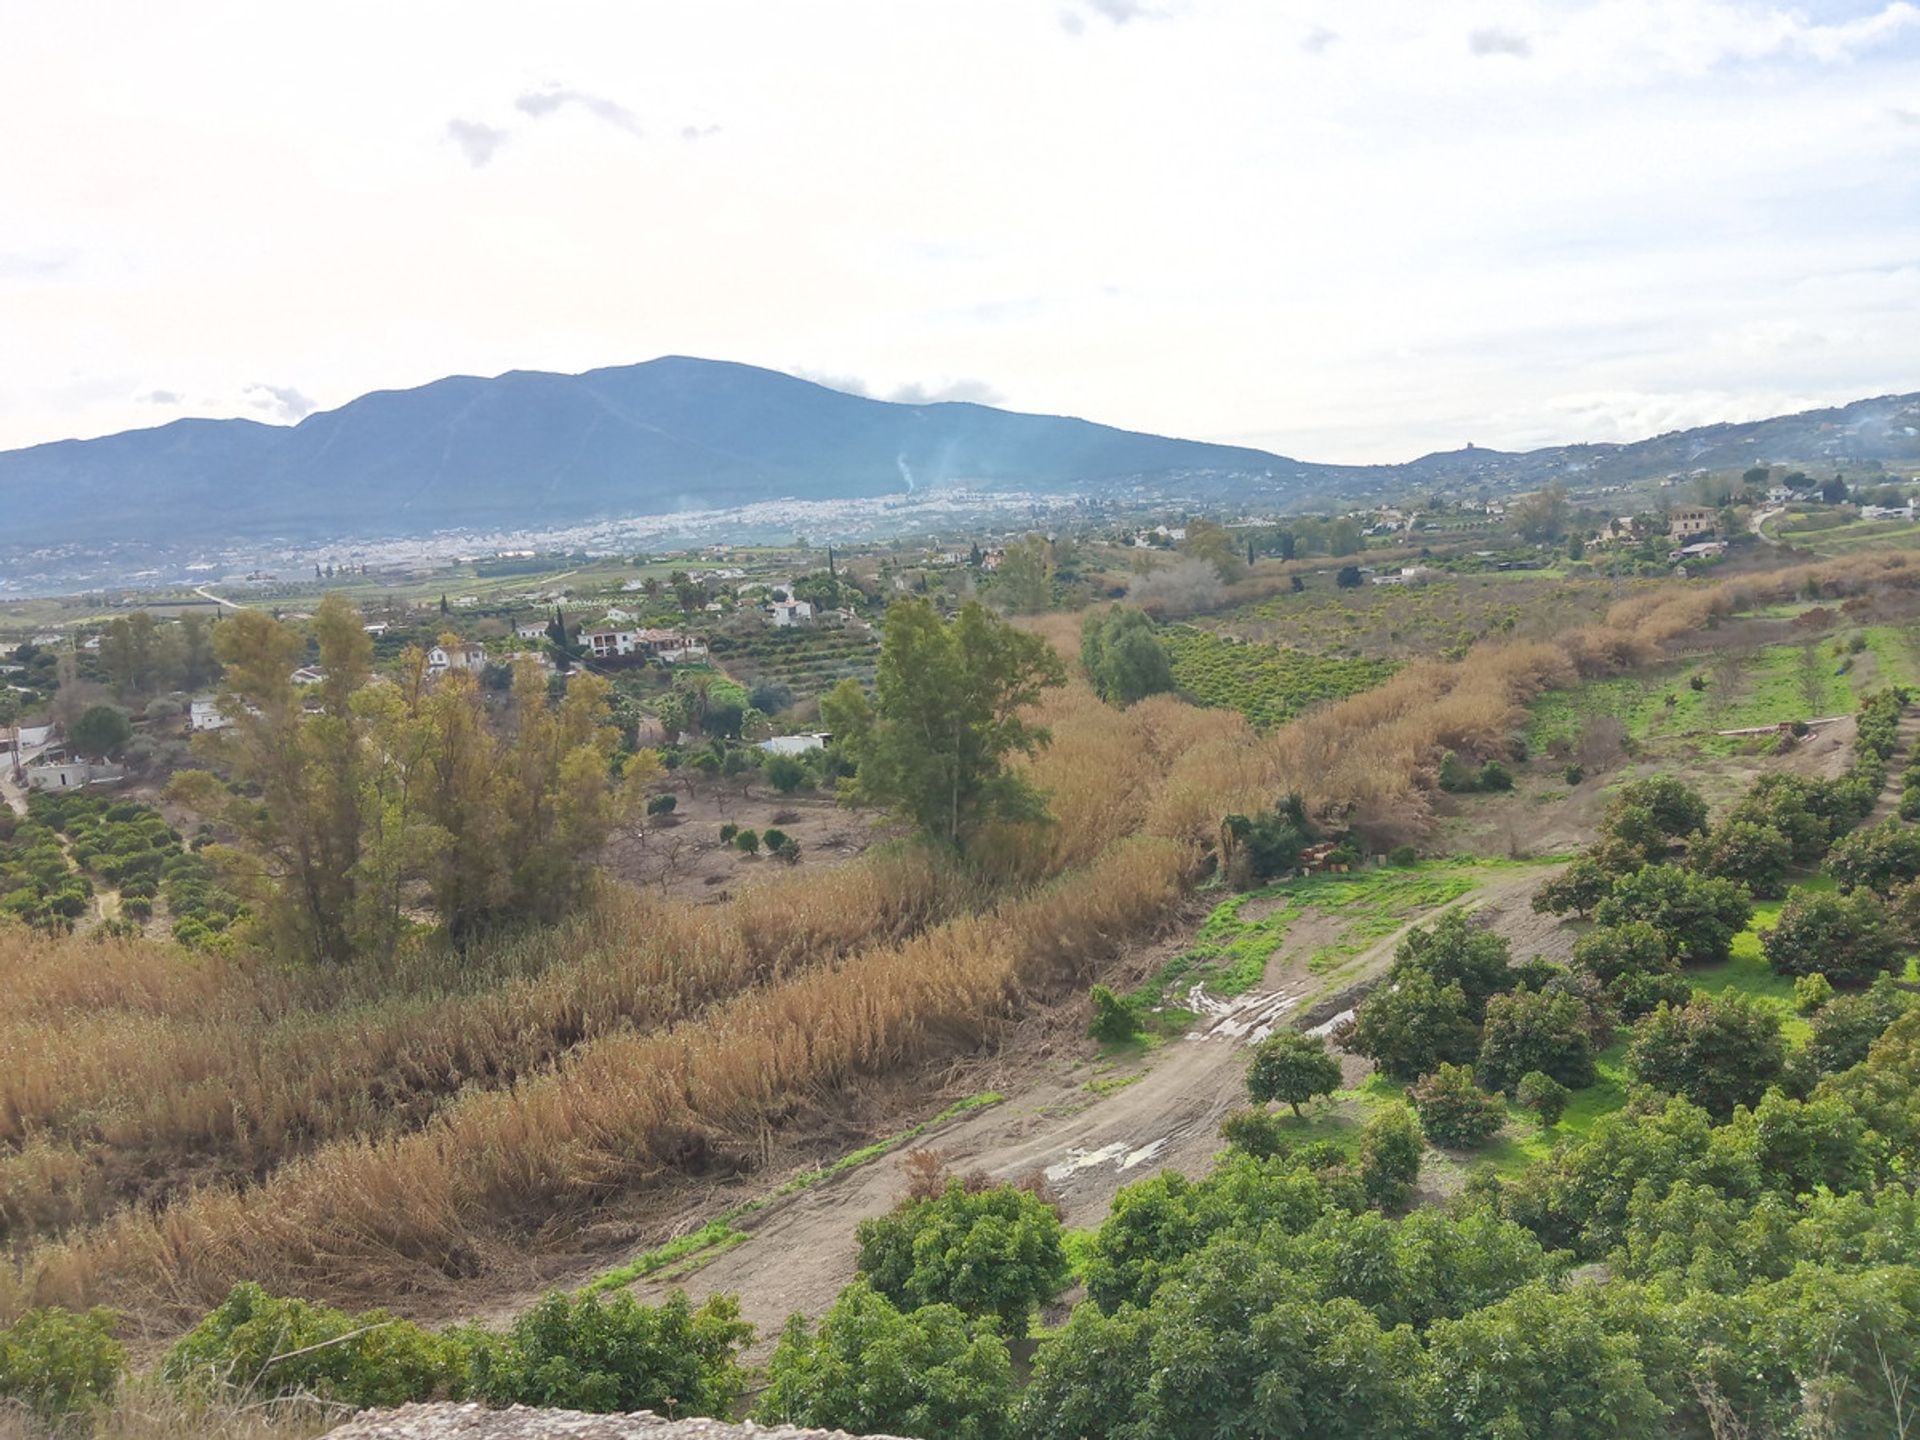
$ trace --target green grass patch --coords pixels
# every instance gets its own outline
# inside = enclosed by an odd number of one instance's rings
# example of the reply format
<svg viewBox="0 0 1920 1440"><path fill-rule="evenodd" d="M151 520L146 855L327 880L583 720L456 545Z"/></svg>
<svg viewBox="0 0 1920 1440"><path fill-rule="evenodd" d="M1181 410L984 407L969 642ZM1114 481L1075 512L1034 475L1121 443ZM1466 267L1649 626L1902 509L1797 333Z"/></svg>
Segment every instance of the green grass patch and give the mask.
<svg viewBox="0 0 1920 1440"><path fill-rule="evenodd" d="M1005 1097L997 1092L988 1092L959 1101L926 1122L852 1152L823 1167L794 1176L767 1195L731 1208L696 1230L635 1257L591 1279L576 1293L589 1296L620 1288L658 1273L671 1277L690 1273L752 1237L735 1227L735 1221L766 1208L774 1200L808 1189L880 1158L958 1116L1002 1102Z"/></svg>
<svg viewBox="0 0 1920 1440"><path fill-rule="evenodd" d="M1278 883L1228 898L1215 908L1199 928L1193 945L1161 967L1127 998L1147 1020L1200 982L1215 996L1228 999L1260 984L1270 958L1284 943L1291 928L1312 912L1341 920L1339 937L1316 950L1307 960L1311 972L1325 976L1389 936L1423 912L1437 910L1470 894L1493 872L1529 862L1459 858L1425 861L1411 867L1375 868L1348 874L1322 874Z"/></svg>
<svg viewBox="0 0 1920 1440"><path fill-rule="evenodd" d="M1144 1071L1124 1076L1105 1078L1099 1078L1086 1082L1084 1088L1092 1094L1102 1097L1126 1088L1144 1078Z"/></svg>

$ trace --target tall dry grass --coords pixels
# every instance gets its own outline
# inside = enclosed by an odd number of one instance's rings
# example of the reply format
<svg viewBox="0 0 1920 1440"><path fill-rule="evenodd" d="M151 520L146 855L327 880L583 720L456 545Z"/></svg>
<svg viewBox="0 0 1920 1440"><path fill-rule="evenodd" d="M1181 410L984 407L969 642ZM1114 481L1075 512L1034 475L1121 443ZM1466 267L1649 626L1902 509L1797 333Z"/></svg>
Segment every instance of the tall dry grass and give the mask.
<svg viewBox="0 0 1920 1440"><path fill-rule="evenodd" d="M1199 857L1190 846L1142 838L1114 847L1091 866L1027 896L740 996L664 1034L611 1034L578 1046L552 1070L504 1089L468 1094L420 1130L391 1139L334 1141L250 1187L203 1190L154 1213L125 1211L74 1240L37 1249L0 1296L0 1315L34 1303L112 1303L161 1325L195 1316L241 1278L345 1301L442 1285L565 1232L614 1192L630 1192L679 1167L752 1152L762 1131L861 1076L886 1074L981 1040L1017 1012L1022 995L1085 982L1102 956L1173 914Z"/></svg>
<svg viewBox="0 0 1920 1440"><path fill-rule="evenodd" d="M390 973L307 971L294 976L264 961L233 960L150 942L51 939L14 926L0 930L0 992L10 995L0 1028L0 1238L13 1239L98 1218L121 1197L153 1203L193 1180L260 1176L291 1155L340 1135L379 1135L419 1123L464 1086L504 1084L546 1066L572 1045L618 1030L658 1028L717 1000L919 928L979 902L979 882L922 850L901 848L816 874L797 874L751 888L726 904L703 907L668 904L610 885L559 926L512 934L458 953L422 946Z"/></svg>

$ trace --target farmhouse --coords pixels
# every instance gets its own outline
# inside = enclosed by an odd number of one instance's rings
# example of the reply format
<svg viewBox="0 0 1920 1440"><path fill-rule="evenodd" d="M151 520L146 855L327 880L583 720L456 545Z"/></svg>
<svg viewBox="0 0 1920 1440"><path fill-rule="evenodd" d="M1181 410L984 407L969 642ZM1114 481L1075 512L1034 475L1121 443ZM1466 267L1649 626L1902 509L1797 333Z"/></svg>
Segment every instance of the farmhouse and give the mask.
<svg viewBox="0 0 1920 1440"><path fill-rule="evenodd" d="M1683 540L1711 534L1715 531L1718 521L1717 512L1711 508L1698 506L1675 506L1669 515L1669 534Z"/></svg>
<svg viewBox="0 0 1920 1440"><path fill-rule="evenodd" d="M768 607L768 618L775 627L783 628L812 624L814 612L811 602L797 600L776 601Z"/></svg>
<svg viewBox="0 0 1920 1440"><path fill-rule="evenodd" d="M438 643L428 651L427 658L429 673L440 674L452 670L476 672L484 668L487 662L487 652L483 645L476 643L455 643L452 648Z"/></svg>
<svg viewBox="0 0 1920 1440"><path fill-rule="evenodd" d="M217 731L231 726L233 721L220 710L216 699L209 697L191 699L189 706L188 725L190 731L197 732Z"/></svg>
<svg viewBox="0 0 1920 1440"><path fill-rule="evenodd" d="M590 649L594 658L602 660L628 656L634 653L639 632L629 630L599 629L582 633L581 639Z"/></svg>
<svg viewBox="0 0 1920 1440"><path fill-rule="evenodd" d="M26 767L27 786L32 790L80 789L90 785L116 783L126 777L121 766L108 763L74 759L42 760Z"/></svg>
<svg viewBox="0 0 1920 1440"><path fill-rule="evenodd" d="M553 622L537 620L518 624L515 628L515 637L528 640L538 640L547 637L549 625Z"/></svg>
<svg viewBox="0 0 1920 1440"><path fill-rule="evenodd" d="M777 736L757 743L759 748L770 754L791 756L824 749L831 740L831 732L812 732L785 736Z"/></svg>

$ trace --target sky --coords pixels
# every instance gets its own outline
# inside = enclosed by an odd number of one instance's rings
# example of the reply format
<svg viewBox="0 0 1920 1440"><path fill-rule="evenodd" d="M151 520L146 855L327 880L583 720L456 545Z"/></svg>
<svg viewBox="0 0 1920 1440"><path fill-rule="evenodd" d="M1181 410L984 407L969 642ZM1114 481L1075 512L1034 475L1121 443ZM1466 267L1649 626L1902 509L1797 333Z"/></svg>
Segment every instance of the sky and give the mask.
<svg viewBox="0 0 1920 1440"><path fill-rule="evenodd" d="M333 0L328 5L64 0L7 6L0 80L0 448L214 414L286 423L369 391L513 369L579 370L680 353L761 364L885 398L970 399L1336 462L1391 461L1439 449L1622 439L1920 388L1920 5L1907 0L1366 0L612 0Z"/></svg>

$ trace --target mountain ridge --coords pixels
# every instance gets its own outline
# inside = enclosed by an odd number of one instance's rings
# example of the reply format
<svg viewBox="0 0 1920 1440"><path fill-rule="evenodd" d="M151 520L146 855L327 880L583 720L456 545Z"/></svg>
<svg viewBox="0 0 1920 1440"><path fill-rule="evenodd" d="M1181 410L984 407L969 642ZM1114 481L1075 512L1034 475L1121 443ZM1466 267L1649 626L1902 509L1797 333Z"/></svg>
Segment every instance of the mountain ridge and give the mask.
<svg viewBox="0 0 1920 1440"><path fill-rule="evenodd" d="M415 387L374 391L291 424L192 418L91 439L58 440L0 453L0 495L11 543L28 545L425 534L460 529L531 529L618 517L730 508L760 501L868 499L957 483L976 490L1287 507L1338 495L1359 498L1428 486L1530 487L1554 478L1601 484L1703 465L1720 468L1759 459L1920 460L1920 395L1888 395L1795 415L1698 427L1638 441L1573 444L1520 452L1463 448L1392 465L1324 465L1249 447L1161 436L1068 417L1012 411L968 401L895 402L850 394L798 377L735 362L667 356L572 374L514 369L492 377L452 375Z"/></svg>

